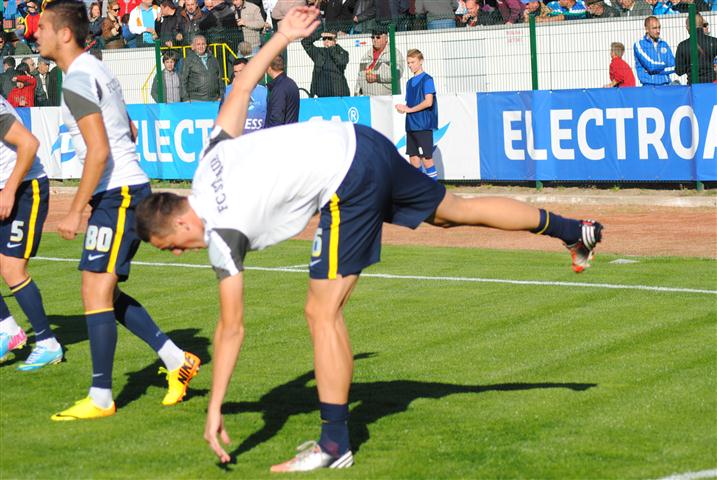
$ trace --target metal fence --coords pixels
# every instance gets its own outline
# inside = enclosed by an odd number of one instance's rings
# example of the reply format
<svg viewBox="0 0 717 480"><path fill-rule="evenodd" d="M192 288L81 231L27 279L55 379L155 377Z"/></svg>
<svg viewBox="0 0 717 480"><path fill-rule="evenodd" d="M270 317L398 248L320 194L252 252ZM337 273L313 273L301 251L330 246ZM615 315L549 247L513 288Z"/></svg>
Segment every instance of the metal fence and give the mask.
<svg viewBox="0 0 717 480"><path fill-rule="evenodd" d="M444 93L574 89L602 87L609 82L610 46L614 41L625 45L624 60L635 70L634 44L645 35L644 16L562 21L532 21L535 17L525 16L527 22L505 25L500 15L487 15L475 26L421 30L421 20L411 18L396 24L375 24L363 30L386 29L391 69L384 93L400 94L411 75L406 66L406 51L418 48L425 56L424 69L433 76L438 94ZM368 67L374 39L370 33L338 35L335 49L341 49L347 60L335 69L337 74L327 75L325 67L318 67L307 51L307 42L293 42L286 51L288 75L295 80L306 96L312 91L312 81L346 84L341 95L364 94L360 89L360 80ZM103 61L119 77L127 103L155 103L149 92L156 72L161 70L162 64L158 45L153 48L141 48L102 50ZM679 43L690 39L687 23L694 18L694 6L691 14L661 15L659 19L662 28L660 35L675 53ZM237 57L236 42L216 43L208 45L221 66L224 84L231 82L231 62ZM319 31L310 44L318 51L325 50ZM709 25L717 24L717 12L701 12ZM173 47L182 59L190 46ZM686 75L671 77L676 82L687 83ZM693 60L699 58L699 54L690 54ZM697 46L691 43L690 53ZM695 60L690 68L698 67ZM323 32L333 31L328 26Z"/></svg>

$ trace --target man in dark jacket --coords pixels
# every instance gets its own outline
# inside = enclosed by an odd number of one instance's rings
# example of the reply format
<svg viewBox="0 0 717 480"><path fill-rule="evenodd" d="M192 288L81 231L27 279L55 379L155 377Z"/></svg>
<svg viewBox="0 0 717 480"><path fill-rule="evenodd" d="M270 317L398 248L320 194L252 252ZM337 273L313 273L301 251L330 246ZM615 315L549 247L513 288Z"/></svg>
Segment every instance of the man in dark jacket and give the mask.
<svg viewBox="0 0 717 480"><path fill-rule="evenodd" d="M0 93L3 97L8 98L9 93L15 85L11 78L21 74L16 69L17 64L15 58L8 56L3 59L3 72L0 76Z"/></svg>
<svg viewBox="0 0 717 480"><path fill-rule="evenodd" d="M349 55L347 51L337 44L337 32L325 31L320 34L323 45L322 49L313 45L319 36L317 32L305 38L301 42L304 49L314 63L310 92L310 96L329 97L350 96L350 91L344 73L349 60Z"/></svg>
<svg viewBox="0 0 717 480"><path fill-rule="evenodd" d="M695 83L711 83L715 81L715 73L713 67L714 60L717 55L717 38L707 35L704 31L705 22L701 14L697 13L695 19L696 27L698 58L698 79ZM687 38L678 44L675 59L675 70L678 75L687 74L689 84L693 83L691 67L691 61L690 38ZM689 31L689 18L686 19L688 33Z"/></svg>
<svg viewBox="0 0 717 480"><path fill-rule="evenodd" d="M209 11L199 23L199 27L204 35L206 35L208 43L228 43L233 50L239 42L243 40L243 35L237 25L234 6L222 0L205 0L205 6Z"/></svg>
<svg viewBox="0 0 717 480"><path fill-rule="evenodd" d="M349 33L353 25L355 2L357 0L327 0L322 3L322 9L324 12L325 21L327 29L339 32Z"/></svg>
<svg viewBox="0 0 717 480"><path fill-rule="evenodd" d="M155 21L155 30L160 40L162 46L179 46L184 44L184 35L182 22L182 18L172 0L163 0L160 5L160 15Z"/></svg>
<svg viewBox="0 0 717 480"><path fill-rule="evenodd" d="M186 43L191 44L192 39L196 34L200 33L200 29L199 25L204 17L204 14L198 6L197 0L185 0L184 7L181 12L182 29Z"/></svg>
<svg viewBox="0 0 717 480"><path fill-rule="evenodd" d="M225 86L221 69L217 60L207 49L207 42L205 36L197 35L193 38L191 46L192 51L188 52L182 68L181 77L181 101L217 101L223 93Z"/></svg>
<svg viewBox="0 0 717 480"><path fill-rule="evenodd" d="M298 122L300 100L298 87L294 81L285 75L285 63L282 56L276 56L267 70L267 74L273 79L266 85L269 91L267 105L267 111L265 124L265 128Z"/></svg>

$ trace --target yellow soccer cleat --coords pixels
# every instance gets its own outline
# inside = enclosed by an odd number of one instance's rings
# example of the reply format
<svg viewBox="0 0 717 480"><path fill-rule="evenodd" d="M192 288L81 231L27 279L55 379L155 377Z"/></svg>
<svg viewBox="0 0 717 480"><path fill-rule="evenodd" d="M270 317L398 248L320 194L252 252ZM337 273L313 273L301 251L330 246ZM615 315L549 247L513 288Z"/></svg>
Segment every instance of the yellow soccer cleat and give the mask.
<svg viewBox="0 0 717 480"><path fill-rule="evenodd" d="M182 401L186 393L187 387L191 379L197 375L201 361L197 356L188 352L184 352L184 364L175 370L168 371L164 368L159 369L160 373L165 373L168 381L168 391L162 402L163 405L168 406L174 405Z"/></svg>
<svg viewBox="0 0 717 480"><path fill-rule="evenodd" d="M92 419L106 417L114 415L116 411L115 403L113 401L109 408L98 407L89 396L79 401L75 402L75 405L61 412L55 414L50 418L54 421L71 421L83 419Z"/></svg>

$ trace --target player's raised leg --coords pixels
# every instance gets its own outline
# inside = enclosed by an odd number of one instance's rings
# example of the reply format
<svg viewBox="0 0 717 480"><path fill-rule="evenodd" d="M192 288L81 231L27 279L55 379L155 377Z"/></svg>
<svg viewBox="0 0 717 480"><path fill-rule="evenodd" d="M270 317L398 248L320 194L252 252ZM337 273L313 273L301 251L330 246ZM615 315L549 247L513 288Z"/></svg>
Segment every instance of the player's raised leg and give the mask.
<svg viewBox="0 0 717 480"><path fill-rule="evenodd" d="M573 270L578 273L589 267L596 246L602 239L602 224L593 220L578 220L564 217L513 199L501 197L482 197L462 198L448 192L434 214L428 222L438 226L448 227L463 225L477 225L512 231L526 231L561 239L571 254Z"/></svg>
<svg viewBox="0 0 717 480"><path fill-rule="evenodd" d="M344 277L339 275L336 279L310 279L305 312L312 339L314 350L314 365L320 404L321 426L321 435L318 442L307 442L300 447L300 452L292 460L271 467L272 472L308 471L320 468L346 468L354 464L349 442L348 419L348 398L353 369L353 358L348 332L344 321L343 310L358 279L358 275L351 275Z"/></svg>

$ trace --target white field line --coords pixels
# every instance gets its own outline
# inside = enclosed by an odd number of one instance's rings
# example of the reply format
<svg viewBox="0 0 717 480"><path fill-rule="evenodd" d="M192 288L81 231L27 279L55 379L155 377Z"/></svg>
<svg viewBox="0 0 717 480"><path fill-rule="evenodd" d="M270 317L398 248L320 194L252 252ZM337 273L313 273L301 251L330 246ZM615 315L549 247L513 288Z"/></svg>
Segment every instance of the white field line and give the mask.
<svg viewBox="0 0 717 480"><path fill-rule="evenodd" d="M384 274L376 273L363 273L361 277L370 278L395 279L402 280L418 280L446 282L487 283L538 286L550 286L584 288L595 288L625 290L634 290L673 293L685 293L717 295L717 290L698 289L674 287L665 287L642 285L610 284L604 283L590 283L547 281L498 279L471 277L456 277ZM165 267L192 268L209 269L209 265L174 263L132 261L134 265ZM290 267L244 267L248 270L279 272L306 273L309 269ZM79 262L79 259L58 258L50 257L35 257L36 260L41 260L63 262Z"/></svg>
<svg viewBox="0 0 717 480"><path fill-rule="evenodd" d="M717 469L710 470L706 470L693 472L680 473L676 473L669 476L660 478L659 480L692 480L713 478L717 478Z"/></svg>

